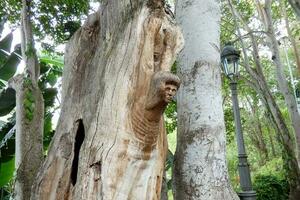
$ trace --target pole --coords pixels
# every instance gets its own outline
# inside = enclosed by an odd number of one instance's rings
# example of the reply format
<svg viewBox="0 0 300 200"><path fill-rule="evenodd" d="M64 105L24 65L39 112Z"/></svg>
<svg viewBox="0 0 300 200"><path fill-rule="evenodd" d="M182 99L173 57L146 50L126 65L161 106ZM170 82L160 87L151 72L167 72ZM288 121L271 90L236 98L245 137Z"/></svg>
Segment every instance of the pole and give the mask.
<svg viewBox="0 0 300 200"><path fill-rule="evenodd" d="M240 179L240 185L242 190L243 191L238 194L241 200L255 200L256 198L256 194L254 190L253 192L251 181L249 166L247 159L247 155L245 149L244 140L243 136L242 131L240 116L239 105L237 95L237 83L234 79L232 82L231 80L230 86L232 94L232 105L234 113L235 126L236 136L238 151L238 168Z"/></svg>

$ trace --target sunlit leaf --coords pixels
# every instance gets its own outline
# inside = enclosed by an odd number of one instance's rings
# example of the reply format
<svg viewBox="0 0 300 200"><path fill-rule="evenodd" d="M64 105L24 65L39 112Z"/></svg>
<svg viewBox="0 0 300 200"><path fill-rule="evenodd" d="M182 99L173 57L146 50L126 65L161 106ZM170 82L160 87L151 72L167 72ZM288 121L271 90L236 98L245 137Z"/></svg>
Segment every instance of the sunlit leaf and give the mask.
<svg viewBox="0 0 300 200"><path fill-rule="evenodd" d="M0 188L7 184L13 176L15 165L14 166L15 161L14 156L10 156L10 159L5 162L2 162L2 158L1 157L0 168Z"/></svg>
<svg viewBox="0 0 300 200"><path fill-rule="evenodd" d="M10 54L7 52L1 49L0 50L0 69L2 65L6 62L8 57L9 57Z"/></svg>
<svg viewBox="0 0 300 200"><path fill-rule="evenodd" d="M12 53L9 57L7 61L0 69L0 79L2 79L8 81L15 73L20 62L20 58L19 57L16 53Z"/></svg>
<svg viewBox="0 0 300 200"><path fill-rule="evenodd" d="M7 36L0 41L0 49L7 51L5 52L10 52L12 40L13 40L13 34L11 33L10 32Z"/></svg>
<svg viewBox="0 0 300 200"><path fill-rule="evenodd" d="M63 67L64 63L64 62L63 58L53 58L46 55L43 55L39 57L39 58L41 62L46 62L44 63L55 65L61 67Z"/></svg>
<svg viewBox="0 0 300 200"><path fill-rule="evenodd" d="M46 88L45 90L44 88L43 95L45 103L45 106L53 106L55 98L55 97L57 94L57 89L55 88Z"/></svg>

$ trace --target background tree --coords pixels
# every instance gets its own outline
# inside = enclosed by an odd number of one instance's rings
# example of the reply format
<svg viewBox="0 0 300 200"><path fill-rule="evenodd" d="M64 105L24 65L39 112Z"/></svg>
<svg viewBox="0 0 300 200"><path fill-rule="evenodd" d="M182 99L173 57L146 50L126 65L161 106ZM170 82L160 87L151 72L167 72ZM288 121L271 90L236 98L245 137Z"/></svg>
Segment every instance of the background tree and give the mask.
<svg viewBox="0 0 300 200"><path fill-rule="evenodd" d="M21 57L21 51L20 47L15 49L15 51L9 55L13 34L9 34L1 43L0 48L1 59L0 72L1 111L0 116L11 116L7 122L1 124L0 129L1 149L0 160L1 198L5 198L6 195L12 192L13 170L16 169L24 157L37 156L42 155L42 151L35 153L26 152L29 148L34 152L32 145L38 145L40 150L43 143L46 151L54 132L53 132L51 119L54 111L54 99L57 93L56 84L58 76L61 76L61 69L62 65L61 60L47 54L39 55L40 59L38 62L42 62L40 72L40 76L37 75L39 88L41 89L44 97L45 107L45 118L39 117L39 120L44 121L44 129L32 131L32 136L28 135L28 140L24 141L20 140L19 130L15 140L14 134L15 130L15 116L14 112L15 104L15 93L13 89L6 89L8 80L14 75ZM74 32L69 32L68 27L65 27L65 22L78 19L75 15L82 14L82 10L86 9L87 3L83 4L78 1L77 9L60 9L70 7L71 2L44 1L40 1L35 4L28 7L30 11L25 13L31 15L30 19L34 18L35 20L29 21L29 27L26 31L26 40L29 45L25 45L25 49L27 48L25 55L31 59L35 57L35 49L31 48L33 39L42 42L38 37L33 38L33 35L45 38L45 34L55 37L58 42L66 39L65 34L70 34ZM0 4L1 34L4 26L10 24L10 27L13 31L20 24L21 2L17 1L8 1L5 0ZM43 110L39 110L38 105L32 97L31 90L27 91L23 88L21 75L14 79L17 83L11 80L11 84L18 88L21 95L25 92L25 101L20 100L21 107L25 106L26 118L32 119L36 112L44 113ZM39 163L28 159L26 161L35 163L25 164L21 164L21 169L17 171L16 192L19 184L24 189L21 193L17 194L16 198L22 198L22 193L26 189L25 199L29 198L30 189L32 182L32 174L25 171L37 167ZM38 142L29 138L35 135L38 131L41 135L44 130L44 140L40 137ZM28 69L24 76L26 84L31 86L30 71ZM43 43L43 48L44 46L48 52L53 53L53 46ZM27 31L30 27L33 21L33 34ZM18 165L14 166L15 155L18 156L16 160ZM20 122L20 117L17 123L19 127L23 126ZM53 13L61 17L53 17ZM28 123L22 128L28 128ZM53 24L47 26L45 22ZM17 153L15 154L15 147L17 147ZM43 15L43 20L38 18ZM22 141L23 146L18 145ZM35 14L32 17L32 10ZM37 87L37 83L34 83L35 87ZM28 178L30 181L23 180ZM18 116L23 115L20 112ZM21 174L25 172L26 176ZM35 168L32 173L35 173ZM17 145L14 144L19 141Z"/></svg>
<svg viewBox="0 0 300 200"><path fill-rule="evenodd" d="M16 199L30 199L31 188L32 184L36 177L39 168L43 160L43 122L44 106L42 94L38 86L38 80L40 73L40 69L37 58L36 51L34 47L34 43L31 23L30 20L31 17L30 2L24 0L22 3L22 12L21 16L22 26L22 45L21 43L22 54L26 67L26 73L21 75L15 76L10 82L11 86L16 90L16 157L15 161L16 173L14 192Z"/></svg>

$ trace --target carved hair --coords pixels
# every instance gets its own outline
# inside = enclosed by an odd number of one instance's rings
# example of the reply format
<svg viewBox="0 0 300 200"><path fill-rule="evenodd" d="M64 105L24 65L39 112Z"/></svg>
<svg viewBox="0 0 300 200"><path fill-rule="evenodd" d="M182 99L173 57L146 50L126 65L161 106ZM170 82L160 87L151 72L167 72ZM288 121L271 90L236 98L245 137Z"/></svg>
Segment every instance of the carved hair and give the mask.
<svg viewBox="0 0 300 200"><path fill-rule="evenodd" d="M175 85L177 88L177 90L180 86L180 79L176 75L166 71L161 71L157 72L152 76L149 89L147 96L146 109L149 110L153 109L156 106L162 103L163 102L165 85L168 84Z"/></svg>

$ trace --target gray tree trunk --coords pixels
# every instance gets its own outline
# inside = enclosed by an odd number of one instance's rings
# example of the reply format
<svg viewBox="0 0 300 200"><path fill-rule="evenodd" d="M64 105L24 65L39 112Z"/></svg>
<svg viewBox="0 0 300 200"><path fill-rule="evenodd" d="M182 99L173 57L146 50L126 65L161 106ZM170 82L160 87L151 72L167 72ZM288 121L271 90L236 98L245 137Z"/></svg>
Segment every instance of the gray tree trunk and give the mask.
<svg viewBox="0 0 300 200"><path fill-rule="evenodd" d="M171 17L165 11L162 1L154 0L146 2L141 0L119 0L117 1L104 1L97 12L89 17L83 26L75 33L66 47L65 62L62 91L62 107L57 129L45 162L38 176L33 191L31 199L55 199L90 200L97 199L111 200L116 199L121 200L160 199L161 187L167 149L166 134L162 115L170 96L166 96L167 85L180 86L178 77L168 72L183 44L183 39L180 31Z"/></svg>
<svg viewBox="0 0 300 200"><path fill-rule="evenodd" d="M182 28L185 40L185 47L180 56L178 64L178 74L182 81L182 85L177 97L178 115L178 128L177 147L175 155L175 163L173 175L174 183L174 199L178 200L199 199L238 199L238 197L231 187L228 176L225 152L225 136L224 119L222 107L220 66L220 49L219 45L220 31L220 13L219 2L211 0L207 1L203 0L195 1L183 0L177 2L176 9L176 17Z"/></svg>
<svg viewBox="0 0 300 200"><path fill-rule="evenodd" d="M22 3L21 23L22 43L22 56L26 66L26 71L24 74L18 75L12 78L9 83L16 91L16 140L15 160L16 176L14 188L14 199L19 200L26 200L30 199L31 189L32 185L35 180L38 170L42 163L43 159L43 139L44 107L43 96L38 86L39 68L38 60L34 46L31 21L30 20L30 1L23 0Z"/></svg>

